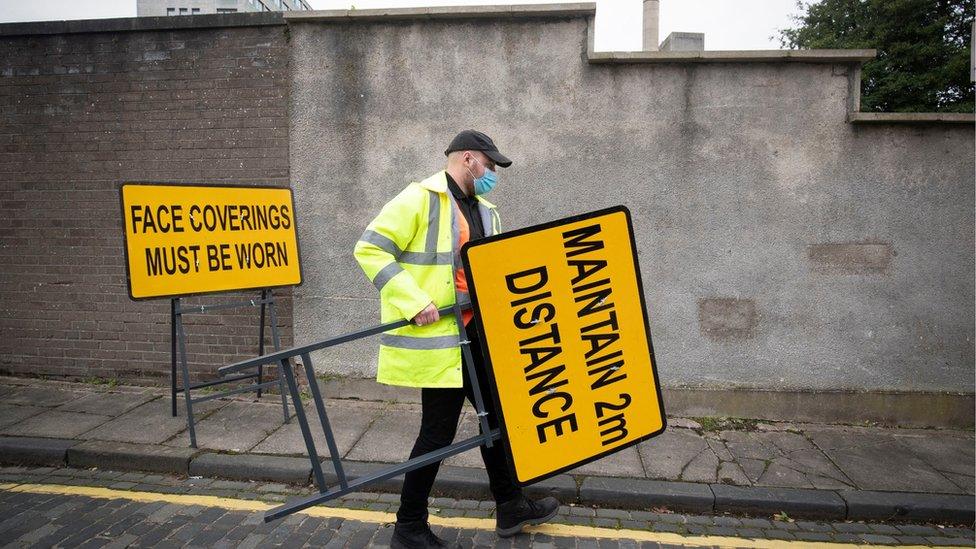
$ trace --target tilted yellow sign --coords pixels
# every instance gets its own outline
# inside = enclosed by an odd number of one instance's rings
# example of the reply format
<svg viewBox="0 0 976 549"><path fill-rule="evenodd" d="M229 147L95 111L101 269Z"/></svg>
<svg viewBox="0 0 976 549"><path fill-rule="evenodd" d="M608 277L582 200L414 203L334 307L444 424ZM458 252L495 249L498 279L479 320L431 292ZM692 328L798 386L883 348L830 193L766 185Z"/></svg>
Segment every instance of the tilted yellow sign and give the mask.
<svg viewBox="0 0 976 549"><path fill-rule="evenodd" d="M529 484L632 445L664 431L665 417L656 372L629 213L623 206L479 240L464 247L464 260L491 372L490 376L500 405L503 434L518 483Z"/></svg>
<svg viewBox="0 0 976 549"><path fill-rule="evenodd" d="M122 209L130 296L134 299L185 295L301 284L301 275L292 192L286 188L175 185L126 183L121 188Z"/></svg>

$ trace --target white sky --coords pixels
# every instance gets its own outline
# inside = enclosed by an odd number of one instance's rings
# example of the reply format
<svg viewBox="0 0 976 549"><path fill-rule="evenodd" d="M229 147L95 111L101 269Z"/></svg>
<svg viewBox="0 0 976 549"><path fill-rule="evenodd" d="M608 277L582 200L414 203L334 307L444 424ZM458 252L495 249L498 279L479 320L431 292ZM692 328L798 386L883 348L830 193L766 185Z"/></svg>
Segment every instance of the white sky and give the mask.
<svg viewBox="0 0 976 549"><path fill-rule="evenodd" d="M671 31L705 32L705 48L711 50L779 49L779 42L772 38L778 29L792 27L791 15L799 14L795 0L660 0L660 38L661 42ZM136 0L0 0L0 22L7 22L118 17L134 17L136 12ZM597 0L596 50L632 51L641 49L642 35L642 0ZM361 9L380 7L402 7L456 5L554 3L550 0L403 0L306 0L316 9L347 9L351 6Z"/></svg>

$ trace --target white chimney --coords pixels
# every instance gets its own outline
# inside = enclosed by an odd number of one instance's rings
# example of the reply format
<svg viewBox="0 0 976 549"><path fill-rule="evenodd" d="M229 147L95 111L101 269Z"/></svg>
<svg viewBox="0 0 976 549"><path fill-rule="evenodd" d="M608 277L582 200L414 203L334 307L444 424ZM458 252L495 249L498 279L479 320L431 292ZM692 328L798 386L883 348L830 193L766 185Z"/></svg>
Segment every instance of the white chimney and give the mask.
<svg viewBox="0 0 976 549"><path fill-rule="evenodd" d="M659 48L659 18L660 0L643 0L643 51L657 51Z"/></svg>

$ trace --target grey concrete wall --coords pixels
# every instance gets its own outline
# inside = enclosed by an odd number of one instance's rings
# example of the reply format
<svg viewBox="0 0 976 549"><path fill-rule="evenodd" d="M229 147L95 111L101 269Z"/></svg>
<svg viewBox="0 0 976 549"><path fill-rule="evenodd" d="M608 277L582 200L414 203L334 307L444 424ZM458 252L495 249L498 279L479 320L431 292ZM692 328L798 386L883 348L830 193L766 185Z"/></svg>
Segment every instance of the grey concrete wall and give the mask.
<svg viewBox="0 0 976 549"><path fill-rule="evenodd" d="M301 224L305 284L294 292L296 344L374 324L378 318L377 295L350 255L363 227L408 180L421 178L444 166L443 149L457 130L471 127L486 131L516 163L500 173L499 187L489 198L500 205L504 228L512 229L621 203L632 210L660 377L666 387L837 390L974 392L974 132L971 124L853 125L847 122L849 72L857 65L759 62L594 65L586 59L588 17L291 22L290 168ZM318 369L367 376L374 372L375 340L316 355Z"/></svg>
<svg viewBox="0 0 976 549"><path fill-rule="evenodd" d="M672 32L667 37L660 45L659 50L668 52L689 51L702 51L706 48L704 44L705 38L704 33L684 32Z"/></svg>

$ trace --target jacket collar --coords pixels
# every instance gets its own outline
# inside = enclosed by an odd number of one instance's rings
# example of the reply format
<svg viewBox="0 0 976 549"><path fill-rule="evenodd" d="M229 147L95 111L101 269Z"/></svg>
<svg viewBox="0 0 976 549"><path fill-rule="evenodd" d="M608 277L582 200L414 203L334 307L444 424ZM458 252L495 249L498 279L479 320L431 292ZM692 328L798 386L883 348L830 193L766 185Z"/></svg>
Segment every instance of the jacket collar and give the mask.
<svg viewBox="0 0 976 549"><path fill-rule="evenodd" d="M420 186L429 190L440 193L447 193L448 189L446 174L446 170L442 170L419 182Z"/></svg>
<svg viewBox="0 0 976 549"><path fill-rule="evenodd" d="M424 188L442 194L448 193L448 187L446 173L444 169L417 183ZM488 208L495 208L497 207L480 196L476 196L477 199Z"/></svg>

